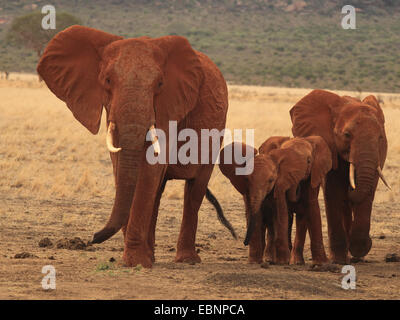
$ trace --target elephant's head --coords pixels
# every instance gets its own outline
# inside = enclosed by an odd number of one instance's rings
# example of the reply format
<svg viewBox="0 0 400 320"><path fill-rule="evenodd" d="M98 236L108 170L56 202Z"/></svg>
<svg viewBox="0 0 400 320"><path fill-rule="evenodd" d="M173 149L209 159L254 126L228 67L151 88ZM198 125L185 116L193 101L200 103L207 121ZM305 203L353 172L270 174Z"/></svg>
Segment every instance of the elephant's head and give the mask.
<svg viewBox="0 0 400 320"><path fill-rule="evenodd" d="M275 164L269 155L265 154L258 154L257 149L241 143L234 143L225 147L220 153L220 162L219 167L221 171L231 182L238 192L240 192L244 197L246 205L246 210L248 222L248 229L245 241L246 246L250 239L253 230L256 224L257 218L262 216L258 214L260 210L265 197L270 193L274 186L277 176L277 172ZM240 150L242 154L246 154L247 155L243 163L238 164L235 157L227 159L225 151L228 148L235 150ZM248 174L242 175L238 175L236 170L237 168L246 166L246 161L251 161L253 161L253 170ZM227 154L231 155L235 153L230 152Z"/></svg>
<svg viewBox="0 0 400 320"><path fill-rule="evenodd" d="M362 101L349 97L341 97L333 93L321 90L314 90L295 105L290 111L293 126L292 130L294 135L302 137L312 135L319 135L326 141L332 153L333 170L338 168L340 158L347 163L346 171L349 177L345 186L351 186L348 195L353 205L358 205L366 201L372 203L379 175L384 180L381 170L385 162L387 151L387 143L384 126L384 116L381 108L375 96L369 96ZM371 210L360 210L355 214L351 230L350 251L355 256L363 256L368 253L372 243L369 235Z"/></svg>
<svg viewBox="0 0 400 320"><path fill-rule="evenodd" d="M38 64L37 71L52 92L59 98L65 102L77 120L83 124L91 133L96 134L99 129L103 105L106 109L108 127L107 144L111 153L117 152L115 164L116 186L116 198L111 216L105 228L95 235L94 242L101 242L109 238L127 223L139 169L144 156L147 132L154 126L168 132L168 120L180 121L194 108L197 101L199 89L204 77L200 61L196 53L185 38L177 36L170 36L154 39L145 37L132 39L126 39L94 29L80 26L72 26L56 35L48 44Z"/></svg>

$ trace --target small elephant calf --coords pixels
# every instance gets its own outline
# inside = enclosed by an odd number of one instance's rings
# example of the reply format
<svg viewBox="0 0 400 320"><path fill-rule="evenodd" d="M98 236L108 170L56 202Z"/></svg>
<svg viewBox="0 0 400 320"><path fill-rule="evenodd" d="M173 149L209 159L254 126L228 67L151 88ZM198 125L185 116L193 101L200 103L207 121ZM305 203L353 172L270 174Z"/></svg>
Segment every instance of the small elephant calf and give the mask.
<svg viewBox="0 0 400 320"><path fill-rule="evenodd" d="M323 243L320 210L318 202L319 187L324 180L326 173L332 168L332 159L330 150L324 140L318 136L312 136L304 138L276 137L270 138L263 143L258 150L241 143L234 143L221 150L219 167L222 173L229 178L234 187L243 195L246 210L247 228L245 243L250 245L249 256L249 263L261 263L264 258L271 263L280 264L304 264L303 251L307 228L310 235L313 264L321 264L326 263L327 259ZM227 159L226 155L232 153L225 152L225 148L242 149L242 155L251 148L251 155L246 157L246 161L254 160L253 171L247 175L236 175L236 169L247 164L239 164L233 159ZM296 213L296 234L293 249L291 242L291 232L293 213ZM267 241L264 234L268 228Z"/></svg>

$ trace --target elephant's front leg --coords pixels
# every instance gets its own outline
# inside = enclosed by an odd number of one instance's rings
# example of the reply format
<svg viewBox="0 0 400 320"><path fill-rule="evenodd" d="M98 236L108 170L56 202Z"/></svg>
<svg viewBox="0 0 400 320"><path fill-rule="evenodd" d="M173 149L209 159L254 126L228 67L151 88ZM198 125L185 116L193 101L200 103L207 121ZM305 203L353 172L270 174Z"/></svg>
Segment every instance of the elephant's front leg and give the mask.
<svg viewBox="0 0 400 320"><path fill-rule="evenodd" d="M301 203L296 206L296 231L294 244L291 253L290 264L294 264L303 265L305 264L303 253L304 249L304 245L307 231L307 219L304 208Z"/></svg>
<svg viewBox="0 0 400 320"><path fill-rule="evenodd" d="M277 213L274 225L274 229L276 230L275 238L276 262L278 264L288 264L290 259L290 254L288 240L288 219L289 217L285 191L280 191L276 196L277 209Z"/></svg>
<svg viewBox="0 0 400 320"><path fill-rule="evenodd" d="M205 167L200 174L196 175L198 177L186 181L184 195L184 209L180 232L178 240L175 262L196 263L200 263L201 259L195 249L195 243L198 220L198 212L206 192L207 187L210 176L211 176L212 168Z"/></svg>
<svg viewBox="0 0 400 320"><path fill-rule="evenodd" d="M345 226L345 217L351 216L351 208L347 198L347 192L349 185L346 179L346 175L339 169L334 171L330 171L327 175L324 190L324 196L325 200L328 229L330 252L330 258L333 263L346 264L348 259L348 235Z"/></svg>
<svg viewBox="0 0 400 320"><path fill-rule="evenodd" d="M127 266L134 266L141 265L148 268L152 267L153 253L151 245L152 223L154 210L161 185L163 181L166 170L166 165L157 164L153 165L148 164L147 161L143 161L137 183L125 236L125 246L123 258Z"/></svg>
<svg viewBox="0 0 400 320"><path fill-rule="evenodd" d="M245 195L244 198L247 224L247 228L249 228L250 219L254 219L255 225L250 239L249 240L249 249L248 264L259 264L263 262L263 259L265 247L265 233L266 227L263 222L262 215L252 211L248 195Z"/></svg>
<svg viewBox="0 0 400 320"><path fill-rule="evenodd" d="M263 262L263 258L265 247L265 235L266 227L260 222L262 221L257 221L257 224L255 228L251 239L249 243L249 252L248 263L253 264L259 264Z"/></svg>
<svg viewBox="0 0 400 320"><path fill-rule="evenodd" d="M265 244L264 253L264 260L271 263L275 263L276 259L275 246L274 240L275 241L274 223L276 214L276 210L275 207L264 207L262 212L263 214L263 240ZM271 205L272 200L268 200L271 201L267 204ZM267 230L267 235L265 234Z"/></svg>

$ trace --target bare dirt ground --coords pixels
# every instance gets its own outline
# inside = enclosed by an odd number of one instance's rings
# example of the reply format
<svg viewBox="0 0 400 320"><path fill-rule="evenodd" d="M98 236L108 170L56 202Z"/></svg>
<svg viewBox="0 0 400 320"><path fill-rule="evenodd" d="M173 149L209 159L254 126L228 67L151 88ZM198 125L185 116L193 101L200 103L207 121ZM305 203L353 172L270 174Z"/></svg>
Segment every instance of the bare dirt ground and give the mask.
<svg viewBox="0 0 400 320"><path fill-rule="evenodd" d="M356 290L345 290L340 287L343 276L340 272L319 272L310 270L310 256L308 239L305 250L306 266L270 266L266 268L247 264L247 249L242 243L245 231L244 207L242 199L216 167L209 185L239 235L239 240L232 239L228 231L218 223L214 209L205 199L201 208L197 244L202 263L194 265L173 263L183 207L183 181L168 182L161 204L156 236L156 262L152 269L124 267L122 260L123 240L121 232L105 243L81 250L57 248L57 240L79 238L86 242L104 225L111 211L114 194L112 169L105 143L104 125L97 136L93 136L75 120L64 104L33 76L13 74L10 81L0 80L0 299L400 299L400 262L385 262L386 255L393 253L400 255L400 203L399 199L400 143L400 95L378 94L383 101L389 147L389 153L384 172L394 191L388 192L380 182L377 192L372 218L371 234L374 244L365 261L354 264L357 274ZM248 87L231 85L227 128L255 128L255 147L272 135L291 135L291 124L288 111L295 102L311 90L304 89ZM56 268L56 290L42 290L42 268L47 264ZM39 247L39 241L47 237L53 242L53 247ZM325 246L327 247L325 214L321 198ZM361 93L349 93L356 96Z"/></svg>

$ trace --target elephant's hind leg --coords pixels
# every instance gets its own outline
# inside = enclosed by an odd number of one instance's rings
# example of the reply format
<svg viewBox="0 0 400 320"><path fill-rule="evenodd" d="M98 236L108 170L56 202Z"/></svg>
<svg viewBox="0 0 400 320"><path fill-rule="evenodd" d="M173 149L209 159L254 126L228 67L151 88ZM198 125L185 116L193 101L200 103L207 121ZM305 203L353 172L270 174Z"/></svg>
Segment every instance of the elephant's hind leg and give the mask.
<svg viewBox="0 0 400 320"><path fill-rule="evenodd" d="M303 253L304 249L304 245L307 231L307 220L305 215L304 208L299 204L296 209L296 230L294 243L293 247L291 251L290 264L294 264L303 265L305 264Z"/></svg>
<svg viewBox="0 0 400 320"><path fill-rule="evenodd" d="M274 264L276 260L276 256L274 240L275 238L273 226L268 226L267 233L267 241L264 253L264 256L266 261L271 263Z"/></svg>
<svg viewBox="0 0 400 320"><path fill-rule="evenodd" d="M186 181L184 195L184 209L180 233L177 246L177 252L175 262L200 263L201 260L195 249L195 242L198 220L198 212L206 192L207 187L210 175L211 175L211 170L207 170L210 172L201 172L202 174L197 175L197 178L188 180Z"/></svg>
<svg viewBox="0 0 400 320"><path fill-rule="evenodd" d="M313 188L309 185L306 190L307 214L308 229L310 237L311 249L313 264L318 265L324 264L328 262L323 242L321 217L319 205L318 200L319 188Z"/></svg>
<svg viewBox="0 0 400 320"><path fill-rule="evenodd" d="M152 258L153 264L155 261L155 253L154 255L155 249L155 233L159 207L161 198L164 191L167 180L164 177L164 181L161 183L160 188L156 197L155 204L153 211L153 213L150 225L150 229L148 235L148 244L152 251Z"/></svg>

